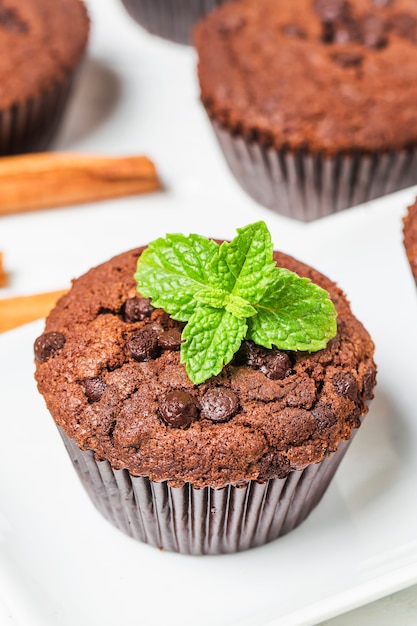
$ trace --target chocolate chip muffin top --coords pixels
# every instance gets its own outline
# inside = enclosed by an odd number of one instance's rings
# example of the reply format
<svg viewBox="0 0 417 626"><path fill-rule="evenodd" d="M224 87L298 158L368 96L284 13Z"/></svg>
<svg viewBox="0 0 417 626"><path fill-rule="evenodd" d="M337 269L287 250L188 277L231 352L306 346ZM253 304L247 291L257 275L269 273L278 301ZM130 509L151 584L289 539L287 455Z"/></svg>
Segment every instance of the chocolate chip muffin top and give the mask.
<svg viewBox="0 0 417 626"><path fill-rule="evenodd" d="M84 4L79 0L0 0L0 107L8 107L32 97L37 97L40 93L49 89L72 73L78 64L84 52L88 37L89 21Z"/></svg>
<svg viewBox="0 0 417 626"><path fill-rule="evenodd" d="M325 349L312 354L267 350L245 340L231 363L217 376L200 385L193 385L180 362L181 324L137 294L133 274L142 248L127 252L91 270L73 283L72 289L59 302L46 321L45 331L35 342L36 377L39 389L56 422L81 448L94 450L98 459L107 459L114 468L126 468L134 475L145 475L156 481L168 480L173 487L189 482L196 487L214 487L285 476L291 471L322 460L327 453L336 450L340 441L349 438L367 411L367 400L372 397L376 371L373 359L374 346L367 332L352 314L345 296L335 284L314 270L286 255L276 252L274 258L278 265L308 277L329 291L338 313L338 332Z"/></svg>
<svg viewBox="0 0 417 626"><path fill-rule="evenodd" d="M285 2L274 0L242 0L225 5L213 12L196 28L194 38L199 58L199 74L202 100L211 118L231 131L279 148L285 146L293 150L322 151L328 154L355 149L365 151L399 149L417 143L417 86L414 79L417 71L417 3L413 0L293 0Z"/></svg>
<svg viewBox="0 0 417 626"><path fill-rule="evenodd" d="M404 218L404 244L406 253L414 279L417 284L417 199L416 202L408 208L406 216Z"/></svg>

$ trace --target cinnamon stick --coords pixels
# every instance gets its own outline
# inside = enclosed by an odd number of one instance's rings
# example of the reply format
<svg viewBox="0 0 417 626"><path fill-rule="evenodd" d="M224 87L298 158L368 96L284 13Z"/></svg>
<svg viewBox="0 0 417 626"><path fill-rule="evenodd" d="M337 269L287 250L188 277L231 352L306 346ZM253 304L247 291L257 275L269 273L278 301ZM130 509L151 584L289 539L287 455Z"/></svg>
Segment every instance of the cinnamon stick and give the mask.
<svg viewBox="0 0 417 626"><path fill-rule="evenodd" d="M0 332L4 332L41 318L46 317L61 296L65 294L67 290L61 290L59 291L47 292L38 294L0 299Z"/></svg>
<svg viewBox="0 0 417 626"><path fill-rule="evenodd" d="M146 156L116 157L95 156L62 152L54 153L50 152L0 158L0 215L10 214L96 201L153 191L161 187L154 164Z"/></svg>

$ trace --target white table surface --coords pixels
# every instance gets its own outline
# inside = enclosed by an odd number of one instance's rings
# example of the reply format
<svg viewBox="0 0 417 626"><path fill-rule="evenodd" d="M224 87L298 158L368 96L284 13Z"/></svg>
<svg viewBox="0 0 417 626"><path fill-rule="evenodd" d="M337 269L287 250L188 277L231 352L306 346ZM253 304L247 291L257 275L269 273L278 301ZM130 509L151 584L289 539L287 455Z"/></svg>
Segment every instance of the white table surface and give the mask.
<svg viewBox="0 0 417 626"><path fill-rule="evenodd" d="M171 188L175 188L177 201L206 193L198 175L198 151L201 147L199 134L185 146L181 140L181 129L186 124L203 126L209 148L216 150L204 113L198 102L198 89L195 77L195 59L193 51L149 36L130 20L118 0L86 0L92 17L92 30L88 58L81 74L78 88L72 99L65 123L53 148L109 154L145 153L154 159L166 185L168 202ZM37 217L33 215L5 218L6 229L0 229L0 245L11 273L10 285L1 292L3 296L63 288L71 278L85 271L90 261L83 251L90 237L103 239L97 262L141 242L140 232L134 233L115 227L115 234L101 232L99 216L93 232L83 233L80 219L80 243L62 246L61 265L51 267L46 246L48 233L36 233ZM417 585L324 622L328 626L365 625L369 624L411 626L417 624ZM251 216L255 205L233 182L219 152L217 160L212 163L213 186L221 190L223 204L240 202L242 208L242 224L247 222L246 215ZM168 135L166 122L170 117L170 102L157 99L159 86L154 83L153 69L157 63L166 66L166 80L172 89L183 88L184 109L179 119L173 119ZM213 215L196 215L195 223L202 226L197 232L216 232L216 220L221 219L221 211L214 211ZM65 241L65 231L59 232L60 223L55 213L51 211L50 236ZM19 249L26 245L36 251L33 262L22 263ZM115 206L111 203L103 203L102 214L107 218ZM284 223L287 231L302 232L303 226ZM71 212L84 209L61 209L60 216L71 218ZM259 207L259 219L269 215L267 211ZM37 250L32 237L39 237L41 244ZM164 122L159 130L155 121L159 116ZM160 223L155 222L155 234L159 234ZM191 75L189 80L182 78L187 71ZM195 151L196 159L190 158L190 151ZM152 121L152 133L146 132ZM130 204L134 200L126 199L122 203Z"/></svg>

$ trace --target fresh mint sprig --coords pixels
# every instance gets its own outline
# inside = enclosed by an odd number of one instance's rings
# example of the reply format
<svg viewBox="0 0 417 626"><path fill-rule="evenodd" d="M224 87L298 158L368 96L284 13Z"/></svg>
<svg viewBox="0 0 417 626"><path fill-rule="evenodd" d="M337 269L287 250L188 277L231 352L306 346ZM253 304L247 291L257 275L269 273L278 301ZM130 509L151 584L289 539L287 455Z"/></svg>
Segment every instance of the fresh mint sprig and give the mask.
<svg viewBox="0 0 417 626"><path fill-rule="evenodd" d="M245 338L267 348L274 346L283 350L317 351L324 348L337 331L336 310L326 291L310 281L284 268L278 268L273 259L273 246L270 234L264 222L260 221L238 229L238 235L230 242L217 243L198 235L169 234L150 243L138 260L135 276L138 292L151 299L154 307L164 309L174 319L187 323L182 333L181 360L191 381L197 385L220 372L225 364L229 363Z"/></svg>

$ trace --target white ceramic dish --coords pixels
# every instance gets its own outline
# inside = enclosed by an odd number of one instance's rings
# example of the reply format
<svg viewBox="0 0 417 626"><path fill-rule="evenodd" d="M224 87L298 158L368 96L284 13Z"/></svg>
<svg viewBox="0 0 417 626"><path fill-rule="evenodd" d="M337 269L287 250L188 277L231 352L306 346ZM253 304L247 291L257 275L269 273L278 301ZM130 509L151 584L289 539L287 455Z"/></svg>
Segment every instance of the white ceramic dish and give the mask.
<svg viewBox="0 0 417 626"><path fill-rule="evenodd" d="M417 421L415 417L415 376L417 293L402 249L402 217L417 191L410 189L312 224L299 224L265 210L246 197L228 173L198 101L193 51L151 38L132 23L117 1L89 0L93 21L92 53L57 148L119 154L146 153L155 159L167 187L164 193L0 219L0 248L4 253L11 280L2 296L66 287L72 278L112 256L168 232L195 232L225 238L233 236L236 227L263 218L271 230L276 247L312 265L340 283L348 295L354 311L374 337L379 371L377 393L369 414L323 501L302 526L274 543L252 551L232 556L194 558L164 553L131 540L109 525L93 508L75 476L58 435L33 382L32 343L43 327L40 322L0 335L0 623L23 626L131 626L190 625L209 626L307 626L417 582L417 490Z"/></svg>
<svg viewBox="0 0 417 626"><path fill-rule="evenodd" d="M296 241L293 236L294 225L276 218L268 220L276 242L336 278L348 293L355 311L374 337L379 371L377 393L369 414L322 503L301 527L268 546L233 556L195 558L163 553L129 539L109 525L92 507L74 473L58 435L33 382L32 343L42 329L41 321L0 336L0 410L2 435L0 439L0 595L6 611L21 626L71 626L75 623L103 626L122 624L196 624L227 626L313 624L417 581L417 497L415 487L417 468L417 422L415 418L415 373L417 296L401 244L401 216L413 190L408 190L300 230ZM136 208L113 205L129 221L141 223L140 244L153 236L156 228L150 216L158 209L169 232L172 228L164 197L159 196L142 207L139 221ZM192 207L178 206L175 211L177 230L185 230L192 219ZM233 209L217 235L229 235L229 221L240 222L240 215ZM82 211L84 230L94 227L95 208ZM101 260L103 249L91 245L84 258L94 262ZM49 231L48 213L36 216L39 232ZM251 209L247 218L256 219L257 209ZM68 271L69 261L62 264L62 273ZM110 208L107 217L109 230L112 217ZM31 252L21 250L22 260Z"/></svg>

